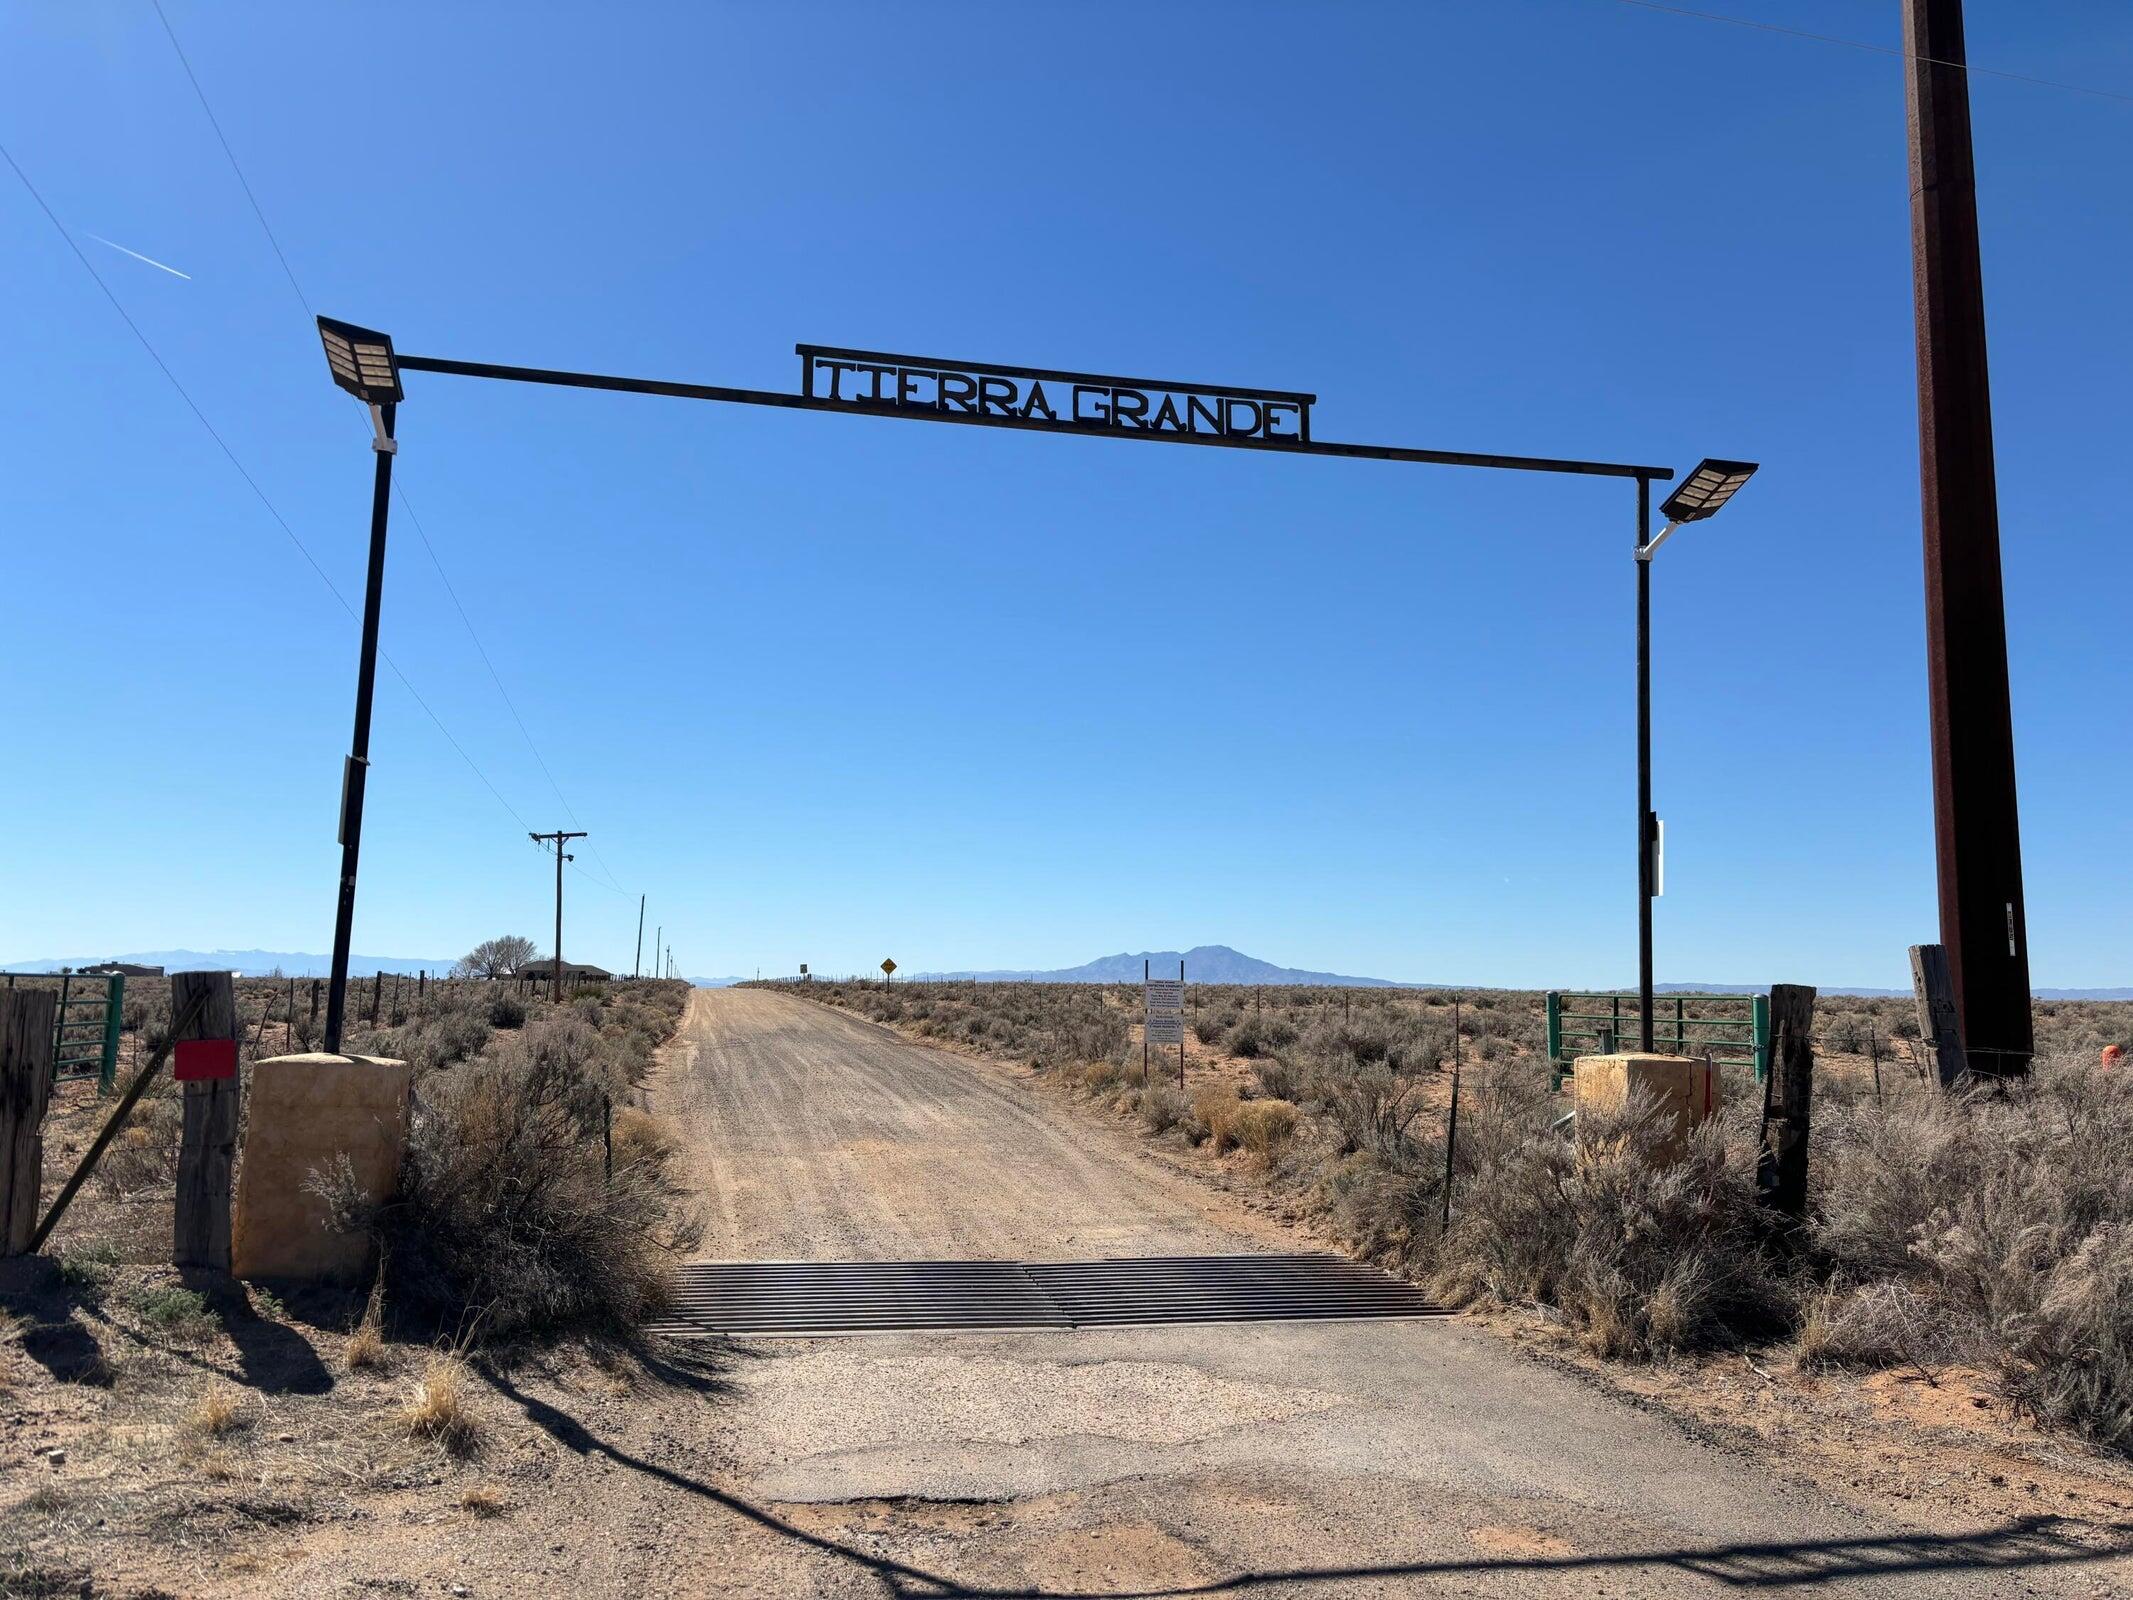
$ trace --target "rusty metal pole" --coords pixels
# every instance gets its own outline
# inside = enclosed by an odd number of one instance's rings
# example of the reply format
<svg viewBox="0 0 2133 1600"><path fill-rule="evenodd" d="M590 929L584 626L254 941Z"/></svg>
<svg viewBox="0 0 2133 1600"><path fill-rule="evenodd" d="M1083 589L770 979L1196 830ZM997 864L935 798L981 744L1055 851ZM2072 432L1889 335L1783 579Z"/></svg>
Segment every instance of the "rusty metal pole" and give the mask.
<svg viewBox="0 0 2133 1600"><path fill-rule="evenodd" d="M2023 890L1979 239L1961 0L1904 0L1929 689L1940 932L1973 1071L2026 1073L2034 1045Z"/></svg>

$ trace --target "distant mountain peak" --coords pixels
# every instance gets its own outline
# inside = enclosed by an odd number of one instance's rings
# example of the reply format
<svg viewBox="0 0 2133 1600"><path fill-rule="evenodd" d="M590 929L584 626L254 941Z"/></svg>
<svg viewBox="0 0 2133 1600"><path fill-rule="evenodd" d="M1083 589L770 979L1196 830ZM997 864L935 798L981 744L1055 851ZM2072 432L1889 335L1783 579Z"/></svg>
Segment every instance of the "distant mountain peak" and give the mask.
<svg viewBox="0 0 2133 1600"><path fill-rule="evenodd" d="M1187 981L1220 984L1296 985L1397 987L1396 980L1351 976L1279 966L1220 944L1207 944L1184 950L1120 952L1068 969L1003 969L910 974L913 981L974 980L982 982L1022 981L1108 983L1136 982L1146 975L1174 976L1182 960Z"/></svg>

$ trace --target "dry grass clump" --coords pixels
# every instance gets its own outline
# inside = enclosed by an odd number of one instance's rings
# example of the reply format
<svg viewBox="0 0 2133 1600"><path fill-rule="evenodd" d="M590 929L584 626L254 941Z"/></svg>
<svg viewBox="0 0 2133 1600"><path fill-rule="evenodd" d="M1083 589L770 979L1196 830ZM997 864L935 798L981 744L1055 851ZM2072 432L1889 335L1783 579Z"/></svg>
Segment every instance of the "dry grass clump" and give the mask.
<svg viewBox="0 0 2133 1600"><path fill-rule="evenodd" d="M468 1402L465 1365L455 1356L445 1355L434 1358L414 1387L410 1399L400 1412L400 1424L410 1437L435 1442L455 1457L470 1455L478 1445L482 1429Z"/></svg>
<svg viewBox="0 0 2133 1600"><path fill-rule="evenodd" d="M1253 1099L1240 1103L1232 1122L1232 1130L1237 1143L1259 1160L1262 1165L1271 1165L1295 1135L1299 1119L1298 1108L1288 1101L1276 1099Z"/></svg>
<svg viewBox="0 0 2133 1600"><path fill-rule="evenodd" d="M248 1426L252 1419L248 1409L237 1395L228 1389L219 1387L208 1390L197 1399L186 1415L185 1427L188 1432L203 1438L224 1438Z"/></svg>
<svg viewBox="0 0 2133 1600"><path fill-rule="evenodd" d="M367 1316L350 1334L344 1344L343 1361L350 1371L379 1370L386 1365L386 1347L381 1326L374 1317Z"/></svg>
<svg viewBox="0 0 2133 1600"><path fill-rule="evenodd" d="M1299 1121L1299 1110L1292 1102L1276 1099L1242 1099L1232 1087L1210 1086L1201 1089L1192 1099L1192 1110L1217 1155L1233 1147L1245 1149L1265 1164L1271 1164L1295 1135Z"/></svg>
<svg viewBox="0 0 2133 1600"><path fill-rule="evenodd" d="M1192 1097L1193 1113L1213 1151L1219 1155L1237 1143L1235 1120L1243 1104L1235 1089L1225 1085L1208 1085L1198 1090Z"/></svg>
<svg viewBox="0 0 2133 1600"><path fill-rule="evenodd" d="M509 1507L502 1493L488 1484L469 1485L462 1493L459 1500L460 1508L477 1519L488 1520L502 1516Z"/></svg>

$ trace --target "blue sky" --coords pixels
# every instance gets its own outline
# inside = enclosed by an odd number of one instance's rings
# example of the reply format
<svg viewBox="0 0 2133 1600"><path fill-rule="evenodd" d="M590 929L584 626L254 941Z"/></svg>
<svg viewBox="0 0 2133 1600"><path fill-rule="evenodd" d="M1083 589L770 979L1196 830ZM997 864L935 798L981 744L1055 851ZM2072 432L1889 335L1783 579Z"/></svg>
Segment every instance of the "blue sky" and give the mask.
<svg viewBox="0 0 2133 1600"><path fill-rule="evenodd" d="M1934 936L1902 70L1891 57L1602 0L1251 4L274 7L165 0L166 13L312 307L392 331L404 351L792 389L795 340L1315 390L1320 437L1672 463L1737 454L1765 467L1722 519L1677 536L1656 563L1657 793L1670 848L1658 938L1660 979L1902 984L1907 944ZM568 882L570 955L628 967L640 891L691 973L1070 964L1110 950L1221 941L1288 964L1434 981L1579 986L1634 977L1632 495L1627 483L1186 450L409 377L384 642L471 764L389 672L381 675L356 948L444 956L506 928L547 937L552 873L524 832L579 824L594 834ZM156 368L13 174L0 172L9 600L0 959L181 945L327 949L357 627ZM1981 77L1973 83L2034 976L2044 986L2133 982L2133 657L2127 621L2132 103ZM0 139L335 587L359 604L371 461L362 411L329 385L314 334L148 0L0 6ZM2133 15L2114 5L1972 6L1973 62L2133 95ZM1894 4L1726 0L1732 15L1893 46ZM541 753L528 748L415 530L411 507Z"/></svg>

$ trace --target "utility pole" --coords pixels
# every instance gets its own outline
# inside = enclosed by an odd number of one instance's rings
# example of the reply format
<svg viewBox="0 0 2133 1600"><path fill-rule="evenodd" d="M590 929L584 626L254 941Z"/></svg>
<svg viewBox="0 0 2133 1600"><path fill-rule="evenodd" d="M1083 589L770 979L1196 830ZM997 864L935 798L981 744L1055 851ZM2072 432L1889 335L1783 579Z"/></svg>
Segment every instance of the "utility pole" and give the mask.
<svg viewBox="0 0 2133 1600"><path fill-rule="evenodd" d="M663 948L663 925L657 925L655 929L654 958L654 967L655 975L663 976L663 963L661 957L661 952Z"/></svg>
<svg viewBox="0 0 2133 1600"><path fill-rule="evenodd" d="M1976 196L1961 0L1904 0L1930 718L1940 932L1973 1071L2024 1074L2034 1048Z"/></svg>
<svg viewBox="0 0 2133 1600"><path fill-rule="evenodd" d="M537 843L554 843L556 858L555 932L551 995L552 1003L559 1003L561 998L563 873L565 863L574 859L574 855L566 853L563 847L567 840L588 836L584 831L558 831L548 833L530 833L529 837Z"/></svg>
<svg viewBox="0 0 2133 1600"><path fill-rule="evenodd" d="M645 914L646 895L640 894L640 914L637 932L636 949L633 959L633 978L639 977L641 973L642 941L642 926Z"/></svg>

